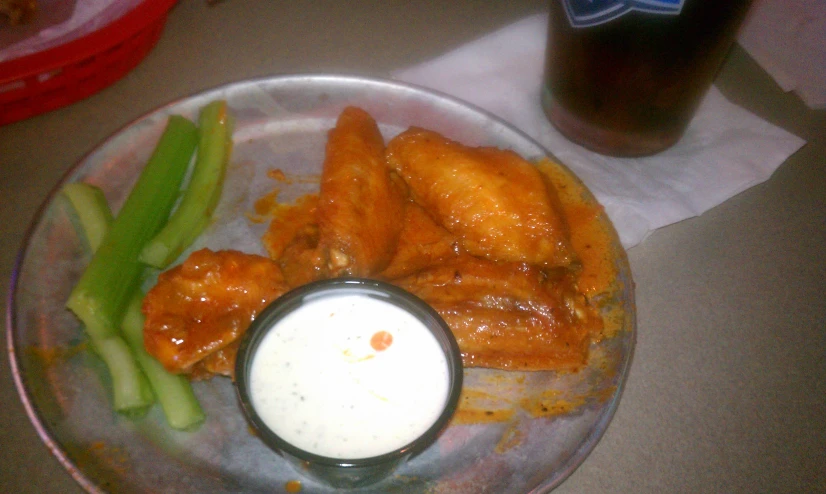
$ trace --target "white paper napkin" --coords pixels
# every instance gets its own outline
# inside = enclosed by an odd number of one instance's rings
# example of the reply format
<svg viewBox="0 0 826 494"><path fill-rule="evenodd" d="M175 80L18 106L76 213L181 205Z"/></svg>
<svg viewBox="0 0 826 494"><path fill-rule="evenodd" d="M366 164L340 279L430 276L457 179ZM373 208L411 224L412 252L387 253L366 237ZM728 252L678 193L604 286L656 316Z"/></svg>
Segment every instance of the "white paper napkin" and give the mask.
<svg viewBox="0 0 826 494"><path fill-rule="evenodd" d="M714 87L708 94L682 140L670 149L653 157L620 159L598 155L570 142L555 130L544 116L540 104L540 93L547 28L547 14L539 14L524 19L425 63L394 72L393 77L399 80L435 89L465 100L498 115L541 143L581 178L605 207L626 248L638 244L653 230L702 213L740 192L769 178L776 168L806 142L727 101Z"/></svg>

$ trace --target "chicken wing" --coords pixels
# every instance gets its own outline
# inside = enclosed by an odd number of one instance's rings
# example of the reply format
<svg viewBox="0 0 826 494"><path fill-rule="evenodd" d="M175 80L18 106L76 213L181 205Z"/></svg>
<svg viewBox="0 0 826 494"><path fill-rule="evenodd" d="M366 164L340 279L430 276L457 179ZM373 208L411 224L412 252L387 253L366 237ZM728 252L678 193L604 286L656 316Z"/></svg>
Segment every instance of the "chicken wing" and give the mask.
<svg viewBox="0 0 826 494"><path fill-rule="evenodd" d="M414 202L407 202L405 208L402 229L395 253L389 264L377 277L386 280L391 280L412 274L424 268L434 265L449 256L457 254L459 240L453 235L435 222L423 208Z"/></svg>
<svg viewBox="0 0 826 494"><path fill-rule="evenodd" d="M321 248L327 259L330 274L334 276L342 275L367 276L381 270L390 262L400 230L404 199L400 181L394 181L386 162L383 138L374 119L362 109L349 107L342 112L335 127L329 134L321 180L318 222Z"/></svg>
<svg viewBox="0 0 826 494"><path fill-rule="evenodd" d="M201 367L226 374L229 370L227 364L220 365L221 359L234 358L231 345L242 335L256 315L272 301L287 290L280 269L275 262L265 257L233 251L212 251L203 249L193 253L180 265L161 274L156 285L147 293L143 303L143 312L145 316L144 343L147 350L170 372L189 373L200 361L208 359ZM215 357L209 356L228 349Z"/></svg>
<svg viewBox="0 0 826 494"><path fill-rule="evenodd" d="M493 260L511 262L524 262L549 267L569 265L573 260L573 251L569 244L567 227L558 207L555 191L534 166L512 151L484 147L472 148L450 140L435 132L413 127L392 139L387 145L388 163L405 181L414 200L420 204L446 229L461 238L462 246L472 254Z"/></svg>
<svg viewBox="0 0 826 494"><path fill-rule="evenodd" d="M474 366L524 370L573 369L585 364L591 339L601 328L601 319L577 296L565 270L546 271L524 263L508 263L494 262L464 254L448 258L445 262L419 271L413 275L395 280L395 284L415 294L430 304L446 321L456 338L466 366Z"/></svg>

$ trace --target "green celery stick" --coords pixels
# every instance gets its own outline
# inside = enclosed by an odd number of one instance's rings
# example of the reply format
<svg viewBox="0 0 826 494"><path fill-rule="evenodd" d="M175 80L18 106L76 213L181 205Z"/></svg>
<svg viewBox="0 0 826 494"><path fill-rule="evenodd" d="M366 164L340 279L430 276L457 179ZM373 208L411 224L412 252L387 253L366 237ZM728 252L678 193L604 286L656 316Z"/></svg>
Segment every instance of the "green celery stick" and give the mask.
<svg viewBox="0 0 826 494"><path fill-rule="evenodd" d="M122 337L118 336L112 336L105 338L91 338L92 347L106 364L112 381L113 395L113 409L132 418L136 418L145 414L155 401L151 386L146 377L139 368L134 355Z"/></svg>
<svg viewBox="0 0 826 494"><path fill-rule="evenodd" d="M199 124L200 136L195 166L190 181L178 206L165 226L140 253L140 260L148 265L162 269L179 257L182 253L208 225L220 197L227 165L232 147L233 121L225 101L217 100L205 106L199 116Z"/></svg>
<svg viewBox="0 0 826 494"><path fill-rule="evenodd" d="M179 430L194 430L204 421L205 415L194 393L189 379L185 376L170 373L153 357L145 350L143 337L144 317L141 311L143 293L138 290L127 308L122 325L124 336L135 353L137 359L152 386L156 397L161 406L167 421L172 428Z"/></svg>
<svg viewBox="0 0 826 494"><path fill-rule="evenodd" d="M181 116L172 116L168 120L166 128L146 166L83 274L71 293L66 305L85 325L87 332L95 338L103 339L116 334L127 305L142 280L144 265L138 261L138 255L149 240L160 230L167 219L175 203L191 157L197 144L197 130L193 123Z"/></svg>
<svg viewBox="0 0 826 494"><path fill-rule="evenodd" d="M97 250L112 221L113 217L102 190L98 187L85 183L68 183L62 189L63 195L69 200L79 219L87 241L92 252Z"/></svg>
<svg viewBox="0 0 826 494"><path fill-rule="evenodd" d="M114 408L117 412L132 416L143 413L154 401L150 385L138 366L134 355L120 334L119 327L126 307L143 278L144 267L137 259L140 249L159 230L170 214L197 141L197 130L191 122L182 117L169 117L166 128L145 168L120 211L103 237L89 264L71 293L66 305L83 323L92 345L107 365L112 379Z"/></svg>
<svg viewBox="0 0 826 494"><path fill-rule="evenodd" d="M186 377L170 373L145 350L143 339L143 315L141 311L142 292L138 288L126 310L121 327L125 339L132 354L127 354L120 343L108 340L92 346L108 366L114 382L114 392L120 394L114 398L125 409L134 410L131 416L141 412L146 390L141 379L132 378L137 371L132 366L135 360L148 380L170 426L179 430L191 430L197 428L206 418L192 390L191 384ZM94 186L82 182L64 185L63 192L70 200L79 218L83 233L94 252L99 244L92 236L103 238L114 218L101 190Z"/></svg>
<svg viewBox="0 0 826 494"><path fill-rule="evenodd" d="M139 368L135 358L122 338L118 334L107 337L94 337L90 335L91 346L104 362L109 370L113 388L113 408L132 417L143 415L153 403L154 399L150 385ZM69 200L79 220L85 238L92 252L96 251L108 231L113 220L113 216L102 192L98 187L83 183L70 183L63 187L62 192Z"/></svg>

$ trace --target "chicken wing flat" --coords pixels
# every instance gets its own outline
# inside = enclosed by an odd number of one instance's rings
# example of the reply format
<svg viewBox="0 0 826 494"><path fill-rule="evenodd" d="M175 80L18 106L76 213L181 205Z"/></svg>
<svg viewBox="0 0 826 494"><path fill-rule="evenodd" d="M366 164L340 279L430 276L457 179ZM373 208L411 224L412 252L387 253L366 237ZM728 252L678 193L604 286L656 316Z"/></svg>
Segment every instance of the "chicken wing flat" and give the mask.
<svg viewBox="0 0 826 494"><path fill-rule="evenodd" d="M586 363L591 338L601 329L601 320L575 292L564 270L546 271L524 263L510 263L494 262L463 254L448 259L443 263L421 270L413 275L392 282L415 294L430 304L445 319L457 340L466 366L521 370L574 369Z"/></svg>
<svg viewBox="0 0 826 494"><path fill-rule="evenodd" d="M210 372L228 373L232 367L220 361L230 358L234 361L234 352L231 346L246 330L253 319L272 301L287 290L279 266L268 258L229 250L215 252L204 249L192 253L182 264L160 274L156 285L147 293L142 307L145 316L144 343L147 350L168 370L175 373L189 373L202 361L201 367ZM227 349L212 358L210 356Z"/></svg>
<svg viewBox="0 0 826 494"><path fill-rule="evenodd" d="M414 202L408 202L405 206L403 225L395 253L389 264L377 277L386 280L391 280L412 274L422 269L438 263L444 259L457 253L459 239L435 222L423 208Z"/></svg>
<svg viewBox="0 0 826 494"><path fill-rule="evenodd" d="M493 260L511 262L524 262L549 267L570 265L574 257L569 243L567 226L559 210L555 191L534 166L512 151L486 147L472 148L450 140L433 131L413 127L390 140L387 148L389 165L404 179L414 200L420 204L446 229L461 238L462 246L472 254Z"/></svg>
<svg viewBox="0 0 826 494"><path fill-rule="evenodd" d="M365 111L355 107L348 107L340 115L336 125L329 134L321 180L318 218L320 246L327 258L330 272L333 276L345 274L356 276L367 276L383 269L392 258L400 230L404 199L400 185L391 178L391 172L386 162L383 138L374 119Z"/></svg>

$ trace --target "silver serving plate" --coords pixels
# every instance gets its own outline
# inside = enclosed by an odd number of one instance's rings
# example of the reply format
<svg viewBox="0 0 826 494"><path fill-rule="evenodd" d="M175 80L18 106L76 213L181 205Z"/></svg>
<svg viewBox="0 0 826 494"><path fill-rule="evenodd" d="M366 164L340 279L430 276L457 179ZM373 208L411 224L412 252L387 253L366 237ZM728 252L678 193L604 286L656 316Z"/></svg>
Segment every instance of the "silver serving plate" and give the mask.
<svg viewBox="0 0 826 494"><path fill-rule="evenodd" d="M260 239L267 223L249 220L254 201L278 186L280 201L289 201L317 189L327 132L344 106L357 105L374 115L386 139L413 125L432 129L466 144L504 147L531 159L551 155L536 142L494 116L455 99L416 87L389 81L333 75L308 75L266 78L227 85L159 108L114 134L79 162L46 199L30 228L13 273L8 303L7 337L13 374L21 399L40 437L78 483L89 492L274 492L294 480L301 480L304 492L327 492L331 489L301 477L249 431L229 379L219 378L194 384L208 417L201 429L191 433L170 430L157 406L143 419L132 421L113 413L105 367L86 347L79 323L63 304L90 257L75 227L69 207L57 192L64 182L85 181L101 186L114 209L119 207L147 159L170 113L195 118L203 104L218 98L226 99L236 116L235 147L222 199L215 221L194 247L231 248L262 254ZM406 493L548 492L564 480L589 454L607 427L618 404L632 356L636 336L633 284L624 251L617 240L614 245L621 289L611 303L625 311L620 333L593 346L591 364L578 374L524 373L466 369L465 388L489 397L492 407L514 406L513 418L504 422L450 425L435 445L413 459L393 477L357 492ZM552 417L534 417L517 407L520 399L540 396L578 406ZM282 169L291 180L287 185L266 176L273 169Z"/></svg>

